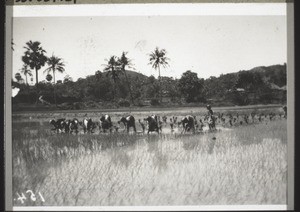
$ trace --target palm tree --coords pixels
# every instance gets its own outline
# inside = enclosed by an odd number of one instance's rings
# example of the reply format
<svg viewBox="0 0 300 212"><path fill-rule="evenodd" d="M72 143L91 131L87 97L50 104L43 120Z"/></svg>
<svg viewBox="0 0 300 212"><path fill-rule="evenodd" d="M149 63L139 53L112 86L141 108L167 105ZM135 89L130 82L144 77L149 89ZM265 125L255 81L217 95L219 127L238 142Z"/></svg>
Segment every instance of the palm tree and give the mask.
<svg viewBox="0 0 300 212"><path fill-rule="evenodd" d="M125 76L127 83L130 94L132 105L134 104L133 96L132 93L129 81L127 76L126 69L125 71L126 66L129 68L133 68L131 62L131 61L127 56L126 58L126 54L129 52L122 52L122 56L118 59L118 63L121 67L122 72L126 75Z"/></svg>
<svg viewBox="0 0 300 212"><path fill-rule="evenodd" d="M36 73L36 86L38 89L38 71L42 68L40 67L44 66L47 60L47 57L43 54L47 52L39 45L42 44L38 41L36 41L34 42L30 41L25 44L28 45L24 47L26 50L24 54L24 56L22 56L22 61L32 69L34 69Z"/></svg>
<svg viewBox="0 0 300 212"><path fill-rule="evenodd" d="M54 96L55 104L57 107L56 94L56 89L55 82L56 84L55 77L55 72L57 71L61 73L63 73L65 71L64 66L65 66L62 60L62 58L57 57L53 55L49 58L48 57L47 63L49 67L47 69L46 68L44 72L48 72L48 75L52 70L53 75L54 89Z"/></svg>
<svg viewBox="0 0 300 212"><path fill-rule="evenodd" d="M55 72L57 71L61 73L65 72L65 68L64 67L65 65L63 61L62 62L62 58L57 57L53 55L49 58L48 57L47 63L49 67L47 69L46 68L44 72L48 72L48 75L52 70L53 76L53 81L54 85L56 83L55 78Z"/></svg>
<svg viewBox="0 0 300 212"><path fill-rule="evenodd" d="M32 74L30 69L29 69L27 64L23 64L23 66L20 70L22 74L23 73L25 76L26 84L28 87L28 82L27 75L31 76L32 78Z"/></svg>
<svg viewBox="0 0 300 212"><path fill-rule="evenodd" d="M115 99L116 93L116 85L117 81L119 78L119 74L118 63L116 58L118 58L115 56L111 56L109 60L105 59L107 62L107 64L102 64L106 66L103 71L107 73L106 76L110 76L112 79L114 83L113 88L113 99Z"/></svg>
<svg viewBox="0 0 300 212"><path fill-rule="evenodd" d="M153 67L156 71L158 68L159 73L159 77L160 95L160 100L162 103L161 86L161 82L160 67L163 66L165 68L169 65L167 61L170 59L165 56L167 52L166 51L165 49L158 50L160 49L157 46L154 51L149 54L150 58L150 60L149 64L152 65L152 69Z"/></svg>

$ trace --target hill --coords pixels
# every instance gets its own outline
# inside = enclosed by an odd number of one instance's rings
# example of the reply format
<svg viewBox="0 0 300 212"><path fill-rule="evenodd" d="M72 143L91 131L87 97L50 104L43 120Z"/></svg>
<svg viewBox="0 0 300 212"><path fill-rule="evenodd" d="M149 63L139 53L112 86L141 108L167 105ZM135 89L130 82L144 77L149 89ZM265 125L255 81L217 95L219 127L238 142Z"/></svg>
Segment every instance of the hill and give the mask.
<svg viewBox="0 0 300 212"><path fill-rule="evenodd" d="M273 103L284 103L286 99L287 75L286 64L283 65L261 66L253 68L249 70L242 70L238 72L221 75L216 78L211 78L205 81L207 89L211 91L207 95L212 99L216 101L229 101L236 104L240 104L247 105L245 104Z"/></svg>
<svg viewBox="0 0 300 212"><path fill-rule="evenodd" d="M223 74L218 77L211 77L207 79L199 79L196 73L190 71L184 72L180 79L174 79L170 77L161 77L161 84L157 79L152 76L149 77L135 71L126 71L129 80L127 81L124 74L120 73L115 79L109 74L98 71L93 75L78 79L77 81L67 80L54 84L44 81L39 83L39 90L37 91L35 86L27 86L23 83L12 82L14 86L21 89L17 96L13 98L13 102L14 110L16 105L32 105L36 103L38 97L42 96L45 101L50 102L52 108L56 103L60 109L77 109L100 108L115 108L121 106L127 107L132 104L132 98L135 106L154 105L159 105L160 92L162 95L162 105L167 106L184 106L190 104L204 104L209 103L221 106L258 104L281 104L286 102L286 90L287 80L286 64L283 65L261 66L233 73ZM184 80L181 78L186 77Z"/></svg>
<svg viewBox="0 0 300 212"><path fill-rule="evenodd" d="M145 80L148 78L146 75L133 71L131 71L127 70L126 72L128 77L133 79L134 78L139 78Z"/></svg>

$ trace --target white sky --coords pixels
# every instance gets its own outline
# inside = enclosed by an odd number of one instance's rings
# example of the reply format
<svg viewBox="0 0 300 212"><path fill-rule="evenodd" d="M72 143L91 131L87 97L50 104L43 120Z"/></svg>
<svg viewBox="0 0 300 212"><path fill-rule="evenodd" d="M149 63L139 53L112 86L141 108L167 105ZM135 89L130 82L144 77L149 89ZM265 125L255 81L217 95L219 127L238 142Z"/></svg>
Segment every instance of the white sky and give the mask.
<svg viewBox="0 0 300 212"><path fill-rule="evenodd" d="M68 73L74 80L94 74L98 70L104 70L102 64L106 63L105 59L113 55L121 56L122 51L127 51L137 71L148 76L152 75L157 76L157 72L148 65L149 59L148 54L157 47L166 49L167 55L170 59L170 68L161 71L162 76L180 77L184 71L191 70L198 73L198 77L204 78L237 71L250 69L257 66L265 66L285 63L287 59L287 43L286 16L141 16L137 17L131 16L97 16L92 17L30 17L18 17L13 19L13 40L15 44L13 55L13 76L22 66L21 57L25 51L23 47L28 40L40 41L42 46L47 52L47 56L55 55L62 58L65 62L66 74L56 74L56 80L61 79ZM39 80L44 80L46 74L42 74L46 66L40 70Z"/></svg>

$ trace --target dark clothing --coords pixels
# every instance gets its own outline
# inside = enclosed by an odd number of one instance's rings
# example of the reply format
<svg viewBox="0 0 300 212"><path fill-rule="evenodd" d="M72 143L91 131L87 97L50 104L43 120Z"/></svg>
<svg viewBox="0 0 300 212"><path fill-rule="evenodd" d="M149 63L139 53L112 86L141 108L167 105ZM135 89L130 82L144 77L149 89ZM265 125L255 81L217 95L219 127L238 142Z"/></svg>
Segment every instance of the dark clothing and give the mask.
<svg viewBox="0 0 300 212"><path fill-rule="evenodd" d="M211 108L207 108L208 110L209 124L208 123L209 127L210 130L215 129L215 117L213 116L213 112Z"/></svg>
<svg viewBox="0 0 300 212"><path fill-rule="evenodd" d="M212 109L208 109L208 113L209 117L211 115L213 115L213 113Z"/></svg>
<svg viewBox="0 0 300 212"><path fill-rule="evenodd" d="M287 115L287 107L285 106L283 108L284 112L284 116L286 119Z"/></svg>

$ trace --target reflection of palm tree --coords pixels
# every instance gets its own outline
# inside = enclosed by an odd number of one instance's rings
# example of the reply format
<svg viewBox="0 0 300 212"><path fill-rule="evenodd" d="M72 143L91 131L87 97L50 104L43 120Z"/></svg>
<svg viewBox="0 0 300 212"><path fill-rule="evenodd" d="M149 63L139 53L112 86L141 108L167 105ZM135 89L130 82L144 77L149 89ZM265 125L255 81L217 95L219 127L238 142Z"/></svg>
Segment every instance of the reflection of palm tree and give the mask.
<svg viewBox="0 0 300 212"><path fill-rule="evenodd" d="M130 94L132 104L134 104L133 96L132 93L130 86L130 85L127 75L126 71L125 69L127 65L128 68L132 68L131 60L130 59L126 57L127 52L123 52L121 58L118 59L118 62L121 67L122 72L126 75L125 76L127 83Z"/></svg>
<svg viewBox="0 0 300 212"><path fill-rule="evenodd" d="M119 78L119 71L117 65L118 67L118 63L116 59L116 56L111 56L109 60L106 59L106 61L109 63L104 65L107 66L104 69L104 70L107 74L108 77L109 75L112 79L114 83L113 88L113 99L115 99L116 93L116 85L117 81Z"/></svg>
<svg viewBox="0 0 300 212"><path fill-rule="evenodd" d="M165 56L167 52L165 51L167 50L163 49L159 50L157 46L156 48L153 53L152 51L149 56L150 56L150 60L149 64L152 65L152 68L156 69L154 70L158 69L159 73L159 77L160 91L160 101L162 101L161 88L161 82L160 67L163 66L165 68L169 65L167 61L170 59Z"/></svg>
<svg viewBox="0 0 300 212"><path fill-rule="evenodd" d="M62 63L62 59L53 55L49 58L48 57L47 63L49 67L43 72L48 72L48 73L52 71L53 72L54 88L54 95L55 105L57 105L56 98L56 89L55 82L56 84L55 77L55 72L57 71L61 73L63 73L65 71L64 66L65 66L63 62Z"/></svg>
<svg viewBox="0 0 300 212"><path fill-rule="evenodd" d="M22 72L25 76L26 84L28 87L28 82L27 75L32 76L31 70L29 69L27 64L24 64L21 70L21 74Z"/></svg>

